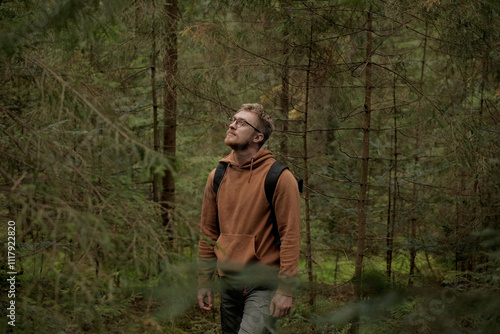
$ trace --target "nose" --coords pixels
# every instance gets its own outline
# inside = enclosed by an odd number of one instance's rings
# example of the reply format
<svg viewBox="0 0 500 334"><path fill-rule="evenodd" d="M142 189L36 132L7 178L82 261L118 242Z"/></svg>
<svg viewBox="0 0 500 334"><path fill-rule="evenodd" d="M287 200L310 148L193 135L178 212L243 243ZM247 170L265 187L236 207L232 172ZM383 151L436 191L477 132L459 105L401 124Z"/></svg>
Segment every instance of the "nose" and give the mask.
<svg viewBox="0 0 500 334"><path fill-rule="evenodd" d="M238 128L236 126L236 120L235 120L229 124L229 128L234 129Z"/></svg>

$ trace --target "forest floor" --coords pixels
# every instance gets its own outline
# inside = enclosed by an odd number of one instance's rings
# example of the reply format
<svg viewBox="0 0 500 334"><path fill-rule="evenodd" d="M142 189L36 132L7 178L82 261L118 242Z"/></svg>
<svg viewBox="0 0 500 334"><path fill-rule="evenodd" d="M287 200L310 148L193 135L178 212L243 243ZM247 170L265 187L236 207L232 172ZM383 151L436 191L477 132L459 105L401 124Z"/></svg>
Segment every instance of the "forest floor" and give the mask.
<svg viewBox="0 0 500 334"><path fill-rule="evenodd" d="M340 334L349 333L353 322L357 321L359 334L391 334L476 333L497 334L500 327L500 290L496 284L446 283L434 281L411 288L390 284L380 275L371 275L364 284L362 300L356 300L352 282L337 284L319 283L312 286L303 283L297 291L291 314L277 322L278 333L295 334L321 334L325 333ZM19 324L12 333L46 333L73 334L100 333L181 334L187 333L220 334L220 302L218 294L214 294L214 307L212 311L201 311L196 304L196 287L189 282L182 288L174 283L166 293L158 284L147 284L125 287L111 296L105 288L102 297L90 305L79 304L74 308L62 308L50 298L52 289L43 289L46 298L34 300L28 299L26 305L19 309ZM0 331L4 328L0 321ZM71 294L64 296L71 298Z"/></svg>
<svg viewBox="0 0 500 334"><path fill-rule="evenodd" d="M500 326L500 317L498 313L500 302L498 291L485 291L481 289L472 289L467 291L460 287L439 286L435 287L419 287L412 289L394 289L366 291L373 295L356 302L352 283L334 285L321 284L315 285L314 304L310 303L311 296L305 288L299 291L294 301L294 306L290 315L277 321L278 333L297 334L334 333L338 334L349 333L354 319L358 320L360 333L372 334L429 333L497 333ZM161 315L164 310L160 302L141 299L136 300L130 309L130 320L135 324L133 329L129 327L125 332L144 333L195 333L212 334L221 333L220 326L219 298L216 293L213 311L202 311L194 303L188 306L173 319L165 320ZM126 328L116 329L117 333Z"/></svg>
<svg viewBox="0 0 500 334"><path fill-rule="evenodd" d="M134 323L134 328L127 327L129 332L152 333L195 333L212 334L221 333L220 324L220 300L217 292L214 297L214 306L212 311L203 311L194 303L185 309L181 314L170 320L165 320L162 314L166 310L160 301L142 298L138 298L130 305L126 323ZM313 307L310 303L310 295L304 290L299 291L294 301L294 306L291 313L288 317L278 320L277 326L279 333L343 333L343 331L325 331L325 327L316 323L344 304L354 300L353 286L349 283L336 285L321 284L316 286ZM126 328L117 328L110 323L107 327L112 332L121 332Z"/></svg>

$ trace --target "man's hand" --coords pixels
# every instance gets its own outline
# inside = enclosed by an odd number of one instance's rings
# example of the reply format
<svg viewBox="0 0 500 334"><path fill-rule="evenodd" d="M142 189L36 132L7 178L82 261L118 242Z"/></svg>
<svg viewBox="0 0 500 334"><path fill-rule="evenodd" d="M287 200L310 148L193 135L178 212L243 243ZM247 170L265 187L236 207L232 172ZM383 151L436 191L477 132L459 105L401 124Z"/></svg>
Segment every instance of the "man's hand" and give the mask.
<svg viewBox="0 0 500 334"><path fill-rule="evenodd" d="M212 293L210 288L200 288L198 291L197 300L198 298L198 304L201 309L206 310L211 310L213 305L212 304ZM206 302L205 300L206 297Z"/></svg>
<svg viewBox="0 0 500 334"><path fill-rule="evenodd" d="M292 305L293 298L292 297L283 295L276 293L271 301L270 306L270 314L272 317L279 318L287 316L290 312Z"/></svg>

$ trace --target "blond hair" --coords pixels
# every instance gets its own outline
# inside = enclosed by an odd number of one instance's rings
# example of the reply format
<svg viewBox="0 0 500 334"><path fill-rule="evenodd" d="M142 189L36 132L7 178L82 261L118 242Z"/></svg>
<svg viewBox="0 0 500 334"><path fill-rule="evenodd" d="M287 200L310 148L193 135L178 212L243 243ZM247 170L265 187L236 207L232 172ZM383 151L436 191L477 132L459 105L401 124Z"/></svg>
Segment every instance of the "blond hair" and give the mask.
<svg viewBox="0 0 500 334"><path fill-rule="evenodd" d="M261 104L257 103L248 103L241 105L237 112L246 111L254 113L257 117L259 123L256 127L261 131L265 138L259 143L259 148L262 147L271 135L274 130L274 126L272 117L267 113L265 109Z"/></svg>

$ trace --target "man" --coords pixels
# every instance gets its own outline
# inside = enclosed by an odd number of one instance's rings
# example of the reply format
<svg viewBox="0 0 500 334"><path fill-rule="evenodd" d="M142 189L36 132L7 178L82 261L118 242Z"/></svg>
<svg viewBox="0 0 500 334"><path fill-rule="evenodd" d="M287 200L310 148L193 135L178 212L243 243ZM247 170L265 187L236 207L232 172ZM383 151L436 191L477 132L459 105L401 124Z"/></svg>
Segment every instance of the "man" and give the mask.
<svg viewBox="0 0 500 334"><path fill-rule="evenodd" d="M199 242L199 259L200 265L198 303L201 309L212 310L212 293L210 280L216 264L221 286L221 320L223 333L275 333L275 319L288 315L292 306L292 293L295 286L298 267L300 243L300 196L296 179L289 170L285 169L279 178L272 202L274 208L281 244L277 243L272 231L271 210L264 191L264 181L271 165L276 161L270 151L261 147L270 136L274 128L271 117L260 104L243 104L231 120L224 143L232 148L232 152L222 160L228 164L216 196L213 186L215 170L210 173L206 185L201 218L201 231L206 238Z"/></svg>

